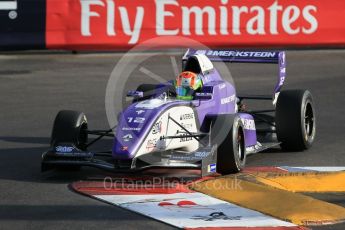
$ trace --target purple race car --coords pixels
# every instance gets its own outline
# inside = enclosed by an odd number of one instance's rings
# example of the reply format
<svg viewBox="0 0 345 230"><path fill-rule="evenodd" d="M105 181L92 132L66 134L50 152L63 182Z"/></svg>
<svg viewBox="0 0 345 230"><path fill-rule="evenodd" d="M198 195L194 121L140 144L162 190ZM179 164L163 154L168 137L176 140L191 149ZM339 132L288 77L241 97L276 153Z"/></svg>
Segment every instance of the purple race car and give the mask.
<svg viewBox="0 0 345 230"><path fill-rule="evenodd" d="M294 151L301 151L309 148L313 143L316 131L315 114L312 95L308 90L289 90L280 92L285 79L286 64L284 52L270 52L223 50L198 50L188 49L183 58L183 72L174 80L161 84L142 84L134 91L129 91L127 96L133 97L133 103L119 114L117 127L107 130L89 130L86 117L84 113L73 111L60 111L55 120L51 140L51 149L44 153L42 157L42 171L60 167L71 167L90 166L117 172L133 172L149 168L168 168L201 169L202 175L208 175L216 172L222 174L236 173L244 167L248 155L278 146L285 150ZM212 62L270 63L279 65L278 81L272 95L237 95L234 85L224 80ZM111 151L99 152L90 152L88 147L106 135L115 139ZM272 109L264 110L248 111L243 104L243 100L272 100ZM88 135L98 135L96 139L88 143Z"/></svg>

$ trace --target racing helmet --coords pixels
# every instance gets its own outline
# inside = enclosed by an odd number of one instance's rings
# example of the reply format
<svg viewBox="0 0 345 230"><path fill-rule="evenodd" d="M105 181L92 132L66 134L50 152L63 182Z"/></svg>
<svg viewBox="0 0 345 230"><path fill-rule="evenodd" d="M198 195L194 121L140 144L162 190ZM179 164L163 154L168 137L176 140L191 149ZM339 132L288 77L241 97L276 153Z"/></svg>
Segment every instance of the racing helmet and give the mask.
<svg viewBox="0 0 345 230"><path fill-rule="evenodd" d="M192 100L193 98L194 92L201 89L202 87L202 79L196 73L188 71L183 71L177 78L175 84L176 90L176 94L178 99L187 100Z"/></svg>

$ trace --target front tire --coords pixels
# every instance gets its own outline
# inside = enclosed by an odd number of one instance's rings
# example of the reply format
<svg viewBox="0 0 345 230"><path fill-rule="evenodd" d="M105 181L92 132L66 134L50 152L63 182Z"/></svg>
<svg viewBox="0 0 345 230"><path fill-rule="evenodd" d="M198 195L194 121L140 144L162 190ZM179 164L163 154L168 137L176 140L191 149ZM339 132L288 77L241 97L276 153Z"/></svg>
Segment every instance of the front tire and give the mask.
<svg viewBox="0 0 345 230"><path fill-rule="evenodd" d="M51 145L52 147L56 146L60 143L70 143L74 145L78 148L82 150L86 150L87 146L88 136L86 131L88 127L87 124L87 119L84 113L76 111L67 110L63 110L58 113L55 119L51 139Z"/></svg>
<svg viewBox="0 0 345 230"><path fill-rule="evenodd" d="M278 98L276 109L276 128L278 141L282 142L281 146L284 150L295 151L301 151L307 149L311 147L314 141L316 132L316 124L315 111L314 107L313 98L311 94L308 90L287 90L281 92Z"/></svg>
<svg viewBox="0 0 345 230"><path fill-rule="evenodd" d="M245 148L245 144L244 129L242 122L239 116L233 115L228 115L224 114L222 115L218 115L217 118L212 121L213 124L211 128L211 139L212 143L218 145L217 150L217 172L223 175L240 172L239 171L244 168L246 160Z"/></svg>

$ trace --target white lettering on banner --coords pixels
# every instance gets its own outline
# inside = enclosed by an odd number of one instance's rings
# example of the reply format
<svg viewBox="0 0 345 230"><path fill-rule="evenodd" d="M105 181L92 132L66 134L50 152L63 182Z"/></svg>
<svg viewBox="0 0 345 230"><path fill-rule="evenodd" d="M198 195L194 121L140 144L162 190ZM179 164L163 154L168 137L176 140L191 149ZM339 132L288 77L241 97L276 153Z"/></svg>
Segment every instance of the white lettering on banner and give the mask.
<svg viewBox="0 0 345 230"><path fill-rule="evenodd" d="M91 10L91 6L94 5L105 7L107 7L107 36L116 36L115 19L115 0L106 0L106 4L101 0L80 0L81 6L81 34L84 36L92 36L90 22L91 17L100 17L100 14ZM144 7L136 7L137 10L134 23L133 29L131 29L129 16L126 7L119 7L118 9L120 13L123 31L126 35L131 36L130 41L129 39L129 44L134 44L138 42L142 26L144 14Z"/></svg>
<svg viewBox="0 0 345 230"><path fill-rule="evenodd" d="M176 0L156 0L156 31L157 35L174 35L178 34L179 30L178 29L172 30L166 30L165 27L165 17L173 17L174 15L172 12L168 11L165 10L165 5L173 5L178 6L178 2L177 4Z"/></svg>
<svg viewBox="0 0 345 230"><path fill-rule="evenodd" d="M144 6L137 6L135 12L129 13L128 6L116 6L117 0L79 0L81 4L81 35L87 37L92 36L91 21L103 17L107 20L104 26L107 36L112 37L116 36L120 29L129 39L128 44L134 44L138 43L143 27L144 17L155 22L155 31L156 35L161 36L184 35L184 36L225 35L240 35L244 34L256 36L261 35L277 35L285 33L290 35L305 34L313 34L318 30L319 23L316 17L318 10L316 6L312 5L306 5L302 7L293 4L286 6L280 5L278 0L272 0L272 4L267 7L259 6L261 5L243 6L230 5L233 3L228 0L219 0L211 5L201 6L185 6L180 2L176 0L155 0L156 12L154 13L150 12L151 9L145 9ZM104 7L106 14L102 15L99 9ZM114 23L118 19L122 23ZM152 15L155 15L155 19L152 19ZM299 23L302 18L303 23Z"/></svg>
<svg viewBox="0 0 345 230"><path fill-rule="evenodd" d="M283 17L282 21L283 23L283 27L287 33L292 34L297 34L300 32L300 28L298 27L295 29L292 28L291 25L293 23L298 19L300 15L300 11L298 7L294 6L288 6L284 12L282 17Z"/></svg>
<svg viewBox="0 0 345 230"><path fill-rule="evenodd" d="M277 35L278 33L277 26L278 16L278 11L281 11L283 9L282 6L279 6L277 1L276 1L268 8L270 12L270 33L273 35Z"/></svg>
<svg viewBox="0 0 345 230"><path fill-rule="evenodd" d="M137 7L137 12L133 29L131 31L128 13L126 8L124 7L119 7L120 12L122 20L122 24L124 31L125 34L131 36L131 38L129 42L129 44L134 44L138 42L141 29L144 15L144 8L142 7Z"/></svg>
<svg viewBox="0 0 345 230"><path fill-rule="evenodd" d="M92 12L91 9L91 5L93 5L104 6L104 2L100 0L81 0L81 32L83 36L90 36L92 35L90 31L90 18L93 17L100 17L100 14L96 12ZM109 22L110 21L106 22L109 23Z"/></svg>
<svg viewBox="0 0 345 230"><path fill-rule="evenodd" d="M311 34L315 32L317 32L316 31L318 27L318 22L314 16L312 15L311 15L310 11L312 11L317 12L317 8L315 6L309 5L304 8L302 13L304 17L310 24L310 28L308 29L303 27L302 29L303 33L307 34Z"/></svg>
<svg viewBox="0 0 345 230"><path fill-rule="evenodd" d="M190 19L192 12L195 16L195 33L198 35L204 35L203 28L204 28L203 23L203 15L207 13L208 19L208 31L210 35L217 35L216 30L215 32L216 21L215 17L216 17L215 9L214 8L209 6L202 8L195 6L194 6L190 8L186 7L181 7L182 9L182 29L183 27L182 33L185 35L190 35Z"/></svg>
<svg viewBox="0 0 345 230"><path fill-rule="evenodd" d="M264 26L265 22L265 13L263 8L258 6L255 6L251 8L251 12L256 11L257 13L257 15L249 20L247 24L247 30L249 34L253 35L257 34L261 34L261 35L265 34ZM257 24L257 28L255 30L254 25Z"/></svg>
<svg viewBox="0 0 345 230"><path fill-rule="evenodd" d="M235 35L239 35L241 34L240 29L240 24L241 20L240 19L241 13L248 13L248 8L245 6L240 7L234 6L232 7L233 13L233 25L232 30L233 28L233 34Z"/></svg>
<svg viewBox="0 0 345 230"><path fill-rule="evenodd" d="M116 35L115 28L115 13L113 9L115 8L115 3L112 1L107 1L108 6L107 9L107 34L110 36L114 36Z"/></svg>
<svg viewBox="0 0 345 230"><path fill-rule="evenodd" d="M229 34L228 29L228 11L226 7L224 6L220 6L220 34L223 35L227 35ZM228 3L228 0L223 0L220 2L224 5Z"/></svg>

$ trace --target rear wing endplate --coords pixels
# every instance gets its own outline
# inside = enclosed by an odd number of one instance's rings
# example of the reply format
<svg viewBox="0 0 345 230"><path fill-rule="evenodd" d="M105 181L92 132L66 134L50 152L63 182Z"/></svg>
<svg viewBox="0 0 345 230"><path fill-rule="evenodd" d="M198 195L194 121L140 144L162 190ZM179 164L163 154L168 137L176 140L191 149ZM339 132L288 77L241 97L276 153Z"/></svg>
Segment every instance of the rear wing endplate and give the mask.
<svg viewBox="0 0 345 230"><path fill-rule="evenodd" d="M214 62L220 62L243 63L259 63L278 64L279 68L279 72L276 85L275 86L272 98L273 104L274 105L276 104L280 91L284 83L286 75L286 68L285 51L259 51L237 50L204 50L188 49L184 55L182 59L183 62L187 61L187 59L191 56L199 54L200 55L205 55L210 60Z"/></svg>

